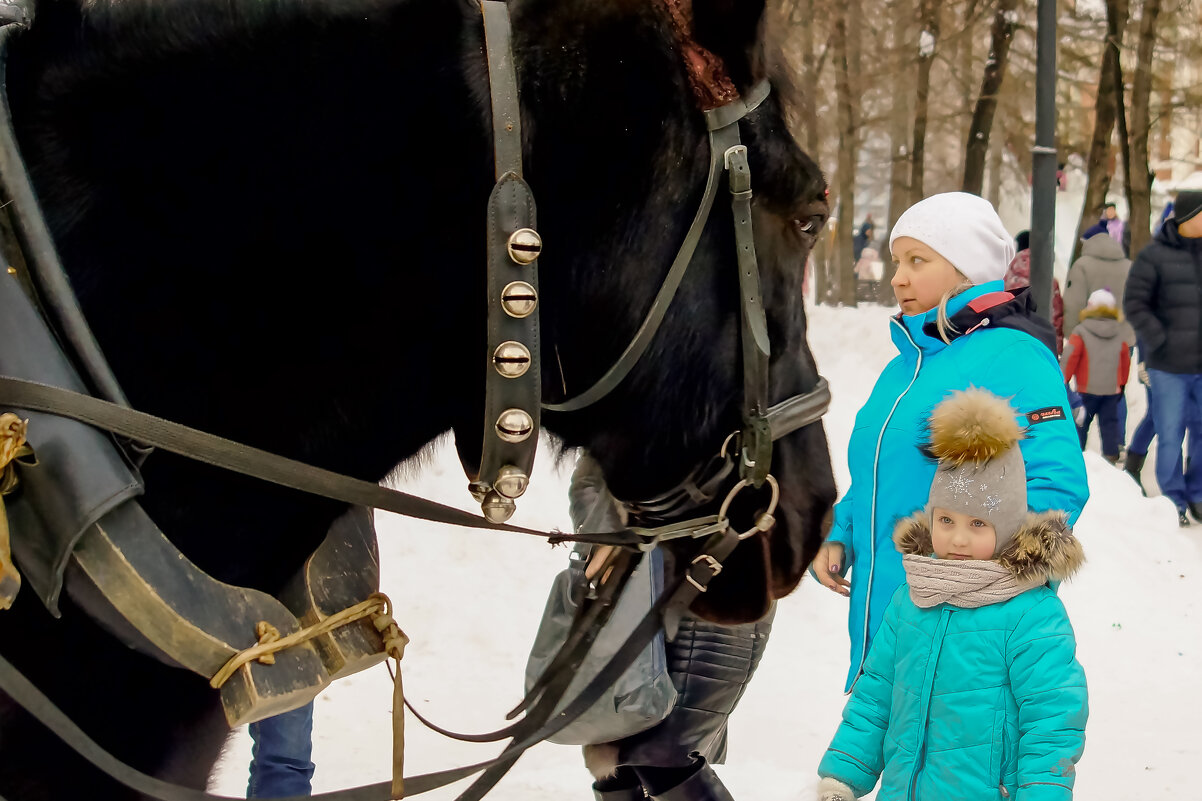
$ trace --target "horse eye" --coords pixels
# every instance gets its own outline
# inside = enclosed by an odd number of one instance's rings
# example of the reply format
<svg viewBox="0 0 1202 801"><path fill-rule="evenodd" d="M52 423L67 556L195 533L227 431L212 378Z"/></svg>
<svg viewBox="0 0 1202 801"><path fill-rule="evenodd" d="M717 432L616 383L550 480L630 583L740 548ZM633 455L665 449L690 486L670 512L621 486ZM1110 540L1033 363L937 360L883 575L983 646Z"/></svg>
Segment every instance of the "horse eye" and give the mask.
<svg viewBox="0 0 1202 801"><path fill-rule="evenodd" d="M794 219L793 222L798 231L804 234L812 236L817 234L820 224L820 217L812 216L804 220L800 219Z"/></svg>

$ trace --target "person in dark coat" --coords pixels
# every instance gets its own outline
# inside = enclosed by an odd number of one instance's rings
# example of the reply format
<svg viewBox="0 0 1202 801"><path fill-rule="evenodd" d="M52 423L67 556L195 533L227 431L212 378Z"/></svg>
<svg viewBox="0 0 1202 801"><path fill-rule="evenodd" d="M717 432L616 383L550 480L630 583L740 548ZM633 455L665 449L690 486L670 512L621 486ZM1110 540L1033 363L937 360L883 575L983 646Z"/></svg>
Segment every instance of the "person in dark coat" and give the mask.
<svg viewBox="0 0 1202 801"><path fill-rule="evenodd" d="M853 263L858 262L865 248L873 241L874 231L874 225L869 215L861 225L853 237Z"/></svg>
<svg viewBox="0 0 1202 801"><path fill-rule="evenodd" d="M1187 509L1196 521L1202 521L1202 457L1188 460L1188 471L1183 474L1183 443L1188 410L1202 416L1202 191L1182 191L1175 200L1173 216L1166 220L1154 239L1137 256L1126 285L1124 310L1143 347L1152 392L1153 414L1159 441L1155 473L1162 493L1176 504L1180 526L1190 526Z"/></svg>
<svg viewBox="0 0 1202 801"><path fill-rule="evenodd" d="M666 643L667 670L678 693L676 704L664 720L643 732L612 742L583 746L586 766L594 777L593 789L597 801L732 801L731 795L711 766L726 761L727 723L759 664L770 632L775 604L763 620L746 624L720 626L685 614L674 639ZM617 530L627 526L620 503L609 493L598 465L586 454L579 459L569 490L571 519L576 530L587 521L590 530Z"/></svg>

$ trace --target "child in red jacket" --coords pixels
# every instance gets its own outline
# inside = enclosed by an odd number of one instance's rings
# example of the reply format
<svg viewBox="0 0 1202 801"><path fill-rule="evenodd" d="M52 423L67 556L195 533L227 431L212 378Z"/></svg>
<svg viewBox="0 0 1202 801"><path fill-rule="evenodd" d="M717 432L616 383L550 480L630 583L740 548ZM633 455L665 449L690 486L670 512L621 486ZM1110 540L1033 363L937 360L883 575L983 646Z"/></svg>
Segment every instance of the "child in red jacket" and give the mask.
<svg viewBox="0 0 1202 801"><path fill-rule="evenodd" d="M1123 324L1113 294L1104 288L1090 294L1086 307L1080 314L1080 322L1065 345L1061 363L1066 382L1074 380L1083 402L1083 418L1077 422L1082 451L1085 447L1089 429L1095 416L1099 419L1103 458L1112 463L1118 462L1120 443L1118 407L1124 391L1130 369L1130 351L1134 344L1128 326Z"/></svg>

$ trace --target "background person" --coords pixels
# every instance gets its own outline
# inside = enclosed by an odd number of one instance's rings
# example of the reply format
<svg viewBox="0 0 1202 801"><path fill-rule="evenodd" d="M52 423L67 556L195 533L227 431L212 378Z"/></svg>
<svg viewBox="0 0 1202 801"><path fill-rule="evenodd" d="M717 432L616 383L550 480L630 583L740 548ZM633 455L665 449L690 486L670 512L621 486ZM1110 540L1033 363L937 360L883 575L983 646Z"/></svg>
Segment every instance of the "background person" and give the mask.
<svg viewBox="0 0 1202 801"><path fill-rule="evenodd" d="M1079 314L1080 321L1070 337L1061 360L1065 381L1074 381L1083 403L1083 418L1078 424L1081 448L1085 449L1089 429L1095 416L1098 417L1103 457L1112 464L1119 462L1120 434L1119 407L1130 371L1130 354L1133 344L1127 332L1129 327L1120 325L1120 316L1114 296L1104 288L1091 294L1085 308Z"/></svg>
<svg viewBox="0 0 1202 801"><path fill-rule="evenodd" d="M1124 309L1139 338L1150 381L1150 400L1158 443L1155 473L1162 494L1175 502L1180 526L1190 525L1187 509L1195 520L1202 520L1202 459L1183 460L1183 439L1190 414L1202 419L1202 191L1182 191L1175 200L1173 216L1167 219L1151 242L1137 256L1127 281Z"/></svg>

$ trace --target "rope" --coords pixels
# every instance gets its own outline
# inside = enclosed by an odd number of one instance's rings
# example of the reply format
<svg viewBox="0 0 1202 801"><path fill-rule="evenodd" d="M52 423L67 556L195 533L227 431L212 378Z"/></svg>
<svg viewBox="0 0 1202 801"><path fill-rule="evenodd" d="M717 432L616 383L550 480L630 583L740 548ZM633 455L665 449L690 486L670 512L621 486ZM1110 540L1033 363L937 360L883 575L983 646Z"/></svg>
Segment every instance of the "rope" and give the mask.
<svg viewBox="0 0 1202 801"><path fill-rule="evenodd" d="M395 670L390 669L394 684L392 716L393 750L391 799L404 798L404 709L405 703L400 668L400 663L409 639L392 618L392 603L385 594L377 592L362 602L325 618L318 623L282 637L277 628L267 621L259 621L256 625L257 644L235 654L210 680L211 687L220 688L240 667L254 661L269 665L275 662L274 653L310 640L355 621L369 618L382 639L384 653L395 662Z"/></svg>
<svg viewBox="0 0 1202 801"><path fill-rule="evenodd" d="M11 412L0 414L0 611L11 607L20 588L21 576L11 558L10 533L3 497L14 491L18 482L14 462L20 460L34 465L33 451L26 442L28 420L23 420Z"/></svg>

